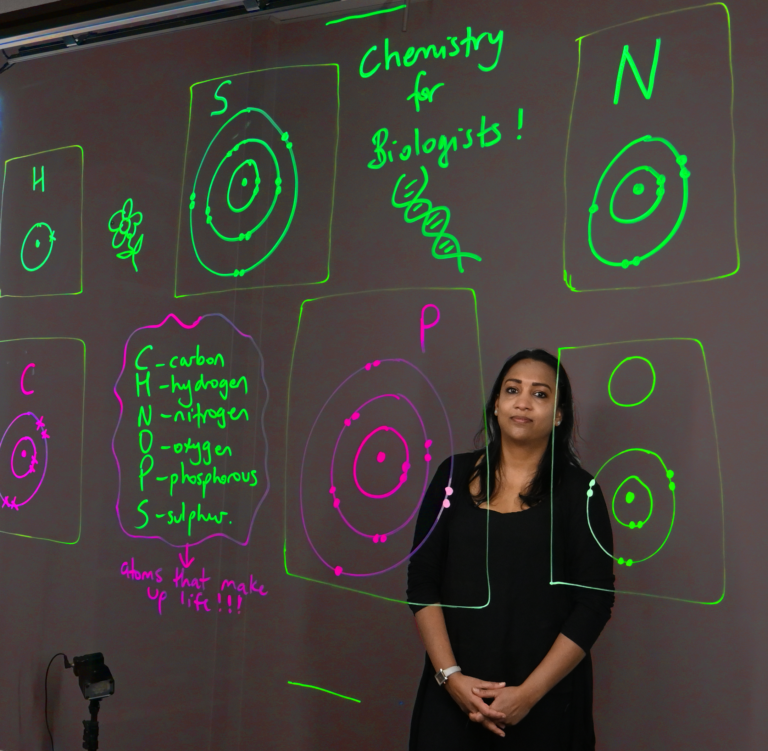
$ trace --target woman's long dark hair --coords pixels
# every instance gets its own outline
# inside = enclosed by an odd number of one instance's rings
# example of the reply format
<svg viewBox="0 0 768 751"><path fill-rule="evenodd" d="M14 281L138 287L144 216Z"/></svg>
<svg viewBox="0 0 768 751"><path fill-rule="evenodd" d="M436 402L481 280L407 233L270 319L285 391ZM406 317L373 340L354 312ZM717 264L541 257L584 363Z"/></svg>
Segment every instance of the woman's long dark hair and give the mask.
<svg viewBox="0 0 768 751"><path fill-rule="evenodd" d="M481 504L493 498L499 483L502 439L498 419L494 412L504 379L511 367L523 360L532 360L549 365L556 374L557 392L557 407L561 412L561 424L553 428L554 438L547 443L547 448L542 456L536 473L530 484L520 496L526 505L530 507L548 498L551 490L560 484L564 470L569 466L580 466L574 447L575 420L571 385L566 371L554 356L542 349L530 349L521 351L506 360L494 382L490 396L486 404L483 424L475 439L478 448L487 448L481 460L476 466L470 478L470 484L476 477L480 482L480 493L472 496L475 504Z"/></svg>

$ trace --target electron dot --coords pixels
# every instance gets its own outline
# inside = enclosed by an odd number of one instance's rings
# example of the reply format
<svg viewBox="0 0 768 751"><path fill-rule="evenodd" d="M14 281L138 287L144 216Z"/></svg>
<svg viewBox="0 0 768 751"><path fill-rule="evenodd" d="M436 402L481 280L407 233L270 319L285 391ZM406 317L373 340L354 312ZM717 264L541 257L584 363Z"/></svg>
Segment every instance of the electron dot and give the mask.
<svg viewBox="0 0 768 751"><path fill-rule="evenodd" d="M376 367L380 365L381 363L381 361L380 360L376 360L373 362L373 366Z"/></svg>
<svg viewBox="0 0 768 751"><path fill-rule="evenodd" d="M632 520L629 524L629 527L632 529L634 529L636 526L635 522L633 521Z"/></svg>
<svg viewBox="0 0 768 751"><path fill-rule="evenodd" d="M432 444L433 443L431 439L425 442L424 446L428 449Z"/></svg>
<svg viewBox="0 0 768 751"><path fill-rule="evenodd" d="M377 455L377 462L380 463L384 462L384 461L386 457L385 453L381 450Z"/></svg>
<svg viewBox="0 0 768 751"><path fill-rule="evenodd" d="M426 462L430 462L432 458L430 454L426 454L424 458Z"/></svg>
<svg viewBox="0 0 768 751"><path fill-rule="evenodd" d="M674 471L670 470L667 470L666 473L667 478L670 479L674 476Z"/></svg>
<svg viewBox="0 0 768 751"><path fill-rule="evenodd" d="M676 487L675 483L674 482L670 482L669 485L669 489L672 491L674 491Z"/></svg>
<svg viewBox="0 0 768 751"><path fill-rule="evenodd" d="M360 416L359 412L356 412L352 414L351 419L353 420L357 420Z"/></svg>
<svg viewBox="0 0 768 751"><path fill-rule="evenodd" d="M340 576L343 570L344 569L340 566L336 566L334 570L334 572L336 576Z"/></svg>
<svg viewBox="0 0 768 751"><path fill-rule="evenodd" d="M643 527L644 522L642 521L638 521L636 526L637 526L638 529Z"/></svg>
<svg viewBox="0 0 768 751"><path fill-rule="evenodd" d="M633 564L633 560L631 559L627 559L626 561L626 565L629 567L631 567Z"/></svg>
<svg viewBox="0 0 768 751"><path fill-rule="evenodd" d="M334 508L339 508L340 503L340 499L334 497L333 504Z"/></svg>
<svg viewBox="0 0 768 751"><path fill-rule="evenodd" d="M26 457L26 450L22 450L21 455L22 453L22 457Z"/></svg>
<svg viewBox="0 0 768 751"><path fill-rule="evenodd" d="M447 498L446 497L443 501L443 507L447 508L450 507L451 503L449 499Z"/></svg>
<svg viewBox="0 0 768 751"><path fill-rule="evenodd" d="M635 497L635 494L631 491L627 491L625 499L627 503L632 503Z"/></svg>
<svg viewBox="0 0 768 751"><path fill-rule="evenodd" d="M385 543L387 540L387 536L386 534L382 534L380 538L381 543Z"/></svg>
<svg viewBox="0 0 768 751"><path fill-rule="evenodd" d="M242 187L246 187L247 185L247 178L243 178L241 182Z"/></svg>
<svg viewBox="0 0 768 751"><path fill-rule="evenodd" d="M407 480L407 473L406 475L405 473L401 475L399 479L401 483L405 483Z"/></svg>
<svg viewBox="0 0 768 751"><path fill-rule="evenodd" d="M633 193L636 195L640 195L644 192L645 188L645 186L641 183L636 183L633 187Z"/></svg>
<svg viewBox="0 0 768 751"><path fill-rule="evenodd" d="M373 536L372 541L375 544L379 542L379 534L377 534Z"/></svg>
<svg viewBox="0 0 768 751"><path fill-rule="evenodd" d="M592 488L596 484L596 480L594 478L590 480L589 487Z"/></svg>
<svg viewBox="0 0 768 751"><path fill-rule="evenodd" d="M40 242L38 238L35 242L35 247L38 248L40 247Z"/></svg>
<svg viewBox="0 0 768 751"><path fill-rule="evenodd" d="M452 487L449 486L445 488L446 495L449 496L453 494L453 492L454 492Z"/></svg>
<svg viewBox="0 0 768 751"><path fill-rule="evenodd" d="M344 424L348 427L351 426L351 420L347 418L347 419L344 420Z"/></svg>
<svg viewBox="0 0 768 751"><path fill-rule="evenodd" d="M593 496L594 492L591 488L587 491L587 497L589 498Z"/></svg>
<svg viewBox="0 0 768 751"><path fill-rule="evenodd" d="M622 565L624 564L624 560L621 556L618 560L618 562L621 566Z"/></svg>
<svg viewBox="0 0 768 751"><path fill-rule="evenodd" d="M336 487L335 486L331 486L329 490L329 493L333 495L336 491Z"/></svg>
<svg viewBox="0 0 768 751"><path fill-rule="evenodd" d="M402 468L403 472L407 472L410 468L411 466L408 462L404 462L402 465Z"/></svg>

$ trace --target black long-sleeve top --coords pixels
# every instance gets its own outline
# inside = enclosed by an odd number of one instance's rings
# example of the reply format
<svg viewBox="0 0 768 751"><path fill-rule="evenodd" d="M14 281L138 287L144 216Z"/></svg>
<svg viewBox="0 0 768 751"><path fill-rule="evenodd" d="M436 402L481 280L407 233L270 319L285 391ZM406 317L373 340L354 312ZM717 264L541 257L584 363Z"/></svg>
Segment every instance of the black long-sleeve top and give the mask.
<svg viewBox="0 0 768 751"><path fill-rule="evenodd" d="M414 549L421 544L409 562L407 598L414 613L427 604L441 603L453 652L464 674L488 681L505 681L508 686L520 685L545 657L560 632L588 653L610 617L613 601L612 533L606 505L598 485L590 486L591 476L578 466L567 467L550 503L546 500L524 511L504 514L477 507L469 494L469 478L479 453L459 454L440 465L424 498L415 529ZM591 664L588 658L556 687L554 692L575 692L573 705L581 708L575 733L582 736L592 734L591 703ZM575 739L572 748L589 748L594 742L594 736ZM427 660L422 682L432 681L433 669ZM450 502L429 536L446 495ZM413 721L417 723L424 692L422 685ZM454 492L447 496L446 491L449 481ZM593 490L588 504L587 490Z"/></svg>

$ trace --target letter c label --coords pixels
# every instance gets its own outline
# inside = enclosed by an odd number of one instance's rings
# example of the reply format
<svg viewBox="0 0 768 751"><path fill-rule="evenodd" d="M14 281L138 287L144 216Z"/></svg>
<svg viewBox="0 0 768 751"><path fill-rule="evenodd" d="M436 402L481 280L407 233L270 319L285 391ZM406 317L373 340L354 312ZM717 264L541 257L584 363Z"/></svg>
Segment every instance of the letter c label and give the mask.
<svg viewBox="0 0 768 751"><path fill-rule="evenodd" d="M21 390L24 395L30 395L34 393L34 390L26 390L24 381L25 377L28 370L35 367L35 363L29 363L23 370L20 381L20 386Z"/></svg>

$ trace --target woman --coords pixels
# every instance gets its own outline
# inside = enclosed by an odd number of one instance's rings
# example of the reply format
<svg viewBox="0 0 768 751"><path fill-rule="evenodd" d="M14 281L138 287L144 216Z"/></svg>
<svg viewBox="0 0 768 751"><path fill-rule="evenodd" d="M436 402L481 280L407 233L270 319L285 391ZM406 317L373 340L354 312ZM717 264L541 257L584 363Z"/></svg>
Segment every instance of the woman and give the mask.
<svg viewBox="0 0 768 751"><path fill-rule="evenodd" d="M488 443L482 450L448 459L437 470L420 509L408 575L408 600L413 611L428 654L412 718L410 751L467 751L490 748L544 751L582 751L596 747L592 719L592 672L589 651L610 616L613 599L613 560L602 549L613 551L610 521L600 488L580 466L573 450L574 413L569 377L551 354L539 349L519 352L504 363L485 408L485 429L477 435ZM435 520L445 498L449 499L436 525ZM568 582L578 586L553 585L549 582ZM591 490L588 516L587 492Z"/></svg>

